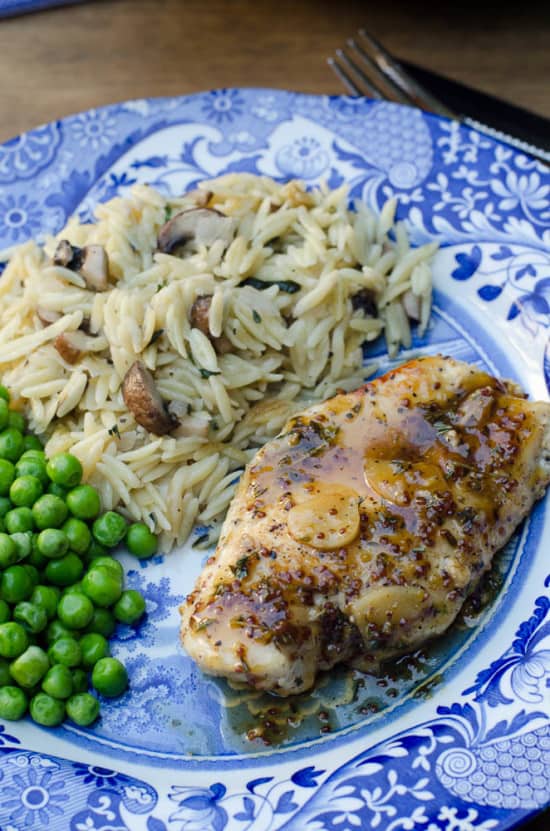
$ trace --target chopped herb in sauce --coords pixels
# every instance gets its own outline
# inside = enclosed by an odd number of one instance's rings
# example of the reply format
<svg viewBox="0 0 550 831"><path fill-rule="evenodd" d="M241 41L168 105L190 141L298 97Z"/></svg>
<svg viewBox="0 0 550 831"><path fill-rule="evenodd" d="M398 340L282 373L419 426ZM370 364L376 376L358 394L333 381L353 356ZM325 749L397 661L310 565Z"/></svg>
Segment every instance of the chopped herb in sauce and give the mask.
<svg viewBox="0 0 550 831"><path fill-rule="evenodd" d="M212 376L221 374L221 371L211 371L204 368L199 368L199 371L201 375L204 379L208 379Z"/></svg>
<svg viewBox="0 0 550 831"><path fill-rule="evenodd" d="M444 422L439 420L433 421L433 426L438 434L439 435L443 435L453 429L453 425Z"/></svg>
<svg viewBox="0 0 550 831"><path fill-rule="evenodd" d="M255 323L260 324L262 321L262 319L259 313L254 309L252 312L253 319Z"/></svg>
<svg viewBox="0 0 550 831"><path fill-rule="evenodd" d="M236 561L235 565L230 566L231 570L237 579L242 580L248 576L248 566L250 555L245 555Z"/></svg>

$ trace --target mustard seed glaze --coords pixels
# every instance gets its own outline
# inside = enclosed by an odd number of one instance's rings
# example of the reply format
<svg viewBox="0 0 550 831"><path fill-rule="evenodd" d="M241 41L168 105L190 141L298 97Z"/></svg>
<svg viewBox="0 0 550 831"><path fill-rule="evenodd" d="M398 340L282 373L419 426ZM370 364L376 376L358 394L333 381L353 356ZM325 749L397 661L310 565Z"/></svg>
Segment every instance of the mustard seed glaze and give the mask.
<svg viewBox="0 0 550 831"><path fill-rule="evenodd" d="M549 404L528 402L515 385L502 382L474 367L441 356L413 361L349 394L340 395L293 418L280 436L267 444L247 468L227 518L217 550L182 609L184 646L206 671L242 680L250 686L284 695L309 689L317 673L342 661L370 670L380 661L412 649L449 626L499 548L503 546L549 482L548 468L541 463L548 440Z"/></svg>

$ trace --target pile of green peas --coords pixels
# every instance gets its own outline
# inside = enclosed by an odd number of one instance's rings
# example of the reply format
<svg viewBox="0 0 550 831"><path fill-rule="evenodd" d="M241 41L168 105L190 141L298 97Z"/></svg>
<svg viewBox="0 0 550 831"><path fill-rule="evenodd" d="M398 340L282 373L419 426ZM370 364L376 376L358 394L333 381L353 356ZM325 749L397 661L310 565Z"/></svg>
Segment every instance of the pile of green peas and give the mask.
<svg viewBox="0 0 550 831"><path fill-rule="evenodd" d="M124 517L113 511L102 512L98 490L82 482L83 469L79 460L69 453L60 453L47 459L39 439L26 431L25 417L9 407L9 392L0 383L0 719L19 720L27 713L41 726L57 726L67 718L79 726L90 726L99 715L100 701L90 688L106 698L119 696L127 689L128 677L124 664L110 655L109 640L119 623L135 626L145 613L145 600L138 591L124 589L123 567L108 551L124 540L129 551L141 559L155 554L158 541L143 522L128 525Z"/></svg>

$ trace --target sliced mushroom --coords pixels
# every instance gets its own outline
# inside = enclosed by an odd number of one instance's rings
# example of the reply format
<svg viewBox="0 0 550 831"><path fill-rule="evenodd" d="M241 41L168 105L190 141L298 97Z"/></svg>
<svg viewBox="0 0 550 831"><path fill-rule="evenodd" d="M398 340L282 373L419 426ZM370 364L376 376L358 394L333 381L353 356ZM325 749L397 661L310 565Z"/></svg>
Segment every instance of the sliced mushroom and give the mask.
<svg viewBox="0 0 550 831"><path fill-rule="evenodd" d="M62 333L55 338L53 342L54 347L66 362L72 365L78 362L82 354L81 350L71 338L71 333Z"/></svg>
<svg viewBox="0 0 550 831"><path fill-rule="evenodd" d="M233 238L235 227L234 220L216 210L208 208L192 208L178 213L162 226L159 232L157 244L159 251L170 254L190 242L209 247L218 240L222 240L227 247Z"/></svg>
<svg viewBox="0 0 550 831"><path fill-rule="evenodd" d="M187 402L175 400L170 402L167 409L171 416L176 417L179 423L172 433L175 438L192 437L208 438L210 419L202 415L190 413Z"/></svg>
<svg viewBox="0 0 550 831"><path fill-rule="evenodd" d="M377 316L376 297L375 292L368 288L361 289L351 297L352 307L355 310L362 310L367 318L376 318Z"/></svg>
<svg viewBox="0 0 550 831"><path fill-rule="evenodd" d="M95 244L88 245L81 248L72 245L66 240L61 240L58 244L52 259L54 265L61 266L78 273L84 278L87 288L96 291L105 291L108 287L109 266L107 254L103 246Z"/></svg>
<svg viewBox="0 0 550 831"><path fill-rule="evenodd" d="M58 244L52 258L53 264L77 271L80 263L81 249L76 246L72 246L68 240L62 239Z"/></svg>
<svg viewBox="0 0 550 831"><path fill-rule="evenodd" d="M233 350L233 346L227 337L223 335L216 337L211 334L209 326L209 312L212 299L212 295L204 295L196 298L191 307L190 314L190 322L192 327L200 330L211 342L215 350L219 354L225 354Z"/></svg>
<svg viewBox="0 0 550 831"><path fill-rule="evenodd" d="M81 331L89 335L92 334L91 327L91 318L88 316L84 316L80 325L79 328Z"/></svg>
<svg viewBox="0 0 550 831"><path fill-rule="evenodd" d="M108 258L105 249L100 245L88 245L83 248L81 252L81 262L78 270L84 279L88 288L97 291L105 291L108 287Z"/></svg>
<svg viewBox="0 0 550 831"><path fill-rule="evenodd" d="M36 312L39 319L44 326L48 326L54 323L62 317L61 313L54 310L52 310L42 307L37 307Z"/></svg>
<svg viewBox="0 0 550 831"><path fill-rule="evenodd" d="M135 361L127 372L122 382L122 393L126 405L133 414L136 422L155 435L164 435L178 426L178 419L168 412L154 382L152 375L141 361Z"/></svg>

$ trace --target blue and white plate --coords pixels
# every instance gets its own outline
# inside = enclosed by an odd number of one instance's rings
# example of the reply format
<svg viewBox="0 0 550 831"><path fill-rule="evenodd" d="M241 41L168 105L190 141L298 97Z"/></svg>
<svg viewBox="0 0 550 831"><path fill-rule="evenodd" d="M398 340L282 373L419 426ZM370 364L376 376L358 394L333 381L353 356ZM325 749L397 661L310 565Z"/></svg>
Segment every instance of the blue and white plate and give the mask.
<svg viewBox="0 0 550 831"><path fill-rule="evenodd" d="M550 529L548 500L540 502L498 560L487 593L492 602L467 610L450 634L411 659L402 659L385 679L361 678L343 670L323 679L314 693L289 705L230 690L223 682L203 677L178 645L178 607L200 568L204 553L195 547L143 564L123 555L129 585L145 592L148 615L138 632L122 626L112 648L130 670L130 689L121 699L104 703L100 722L89 730L67 725L49 731L26 721L0 725L0 826L3 831L18 829L168 831L352 831L359 829L442 831L503 831L550 803ZM0 146L0 248L61 228L72 213L90 220L95 204L124 192L135 182L148 183L167 193L180 193L202 179L230 171L245 171L314 184L325 178L332 187L348 181L353 195L378 208L391 194L399 197L399 217L407 221L415 244L436 238L442 244L434 263L436 291L433 325L424 340L402 356L439 351L483 364L493 373L519 380L532 397L547 398L550 381L550 215L548 171L532 159L456 123L389 103L339 97L318 97L271 90L224 89L187 97L133 101L86 112L39 128ZM246 737L268 706L271 720L283 725L270 747Z"/></svg>

